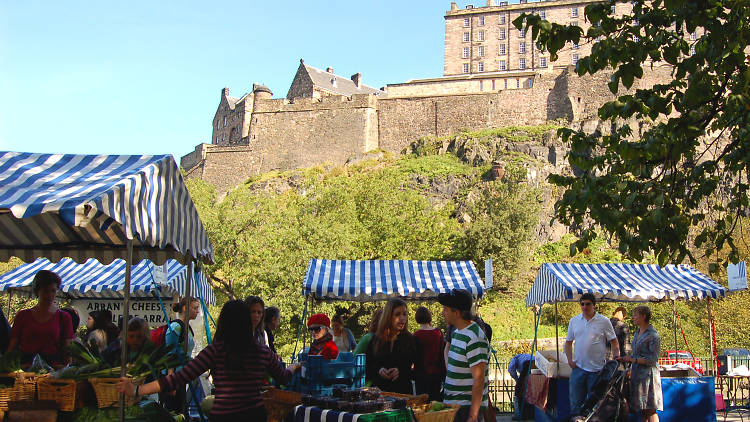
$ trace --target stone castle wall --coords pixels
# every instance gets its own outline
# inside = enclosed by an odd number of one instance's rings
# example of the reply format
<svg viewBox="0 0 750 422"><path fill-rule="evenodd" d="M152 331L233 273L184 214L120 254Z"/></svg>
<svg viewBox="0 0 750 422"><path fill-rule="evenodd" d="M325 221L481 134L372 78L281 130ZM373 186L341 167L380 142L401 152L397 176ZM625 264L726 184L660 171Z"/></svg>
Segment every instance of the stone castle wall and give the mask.
<svg viewBox="0 0 750 422"><path fill-rule="evenodd" d="M568 67L555 74L536 74L531 88L453 95L429 95L429 84L420 86L420 95L412 97L378 97L370 95L332 96L317 98L296 98L293 103L285 99L255 99L249 123L250 127L247 145L234 147L202 144L181 159L181 166L188 171L188 177L199 177L217 186L220 192L229 190L255 174L272 170L286 170L329 162L337 166L378 148L398 154L414 140L427 135L444 136L466 129L475 130L508 126L535 125L560 119L570 122L596 118L597 107L615 97L607 89L610 74L604 71L593 76L578 77ZM650 86L669 77L668 68L658 68L646 74L639 86ZM431 84L440 92L440 80Z"/></svg>

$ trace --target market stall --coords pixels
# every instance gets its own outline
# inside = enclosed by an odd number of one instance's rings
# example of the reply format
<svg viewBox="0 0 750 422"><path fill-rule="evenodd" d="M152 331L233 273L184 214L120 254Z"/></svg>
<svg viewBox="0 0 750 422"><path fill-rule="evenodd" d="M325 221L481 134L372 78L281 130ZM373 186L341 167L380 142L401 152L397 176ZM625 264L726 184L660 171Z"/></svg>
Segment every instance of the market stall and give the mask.
<svg viewBox="0 0 750 422"><path fill-rule="evenodd" d="M406 396L364 388L364 374L365 356L340 353L338 360L326 362L318 356L307 357L305 353L300 353L300 359L305 367L305 377L297 389L305 394L297 396L267 394L264 398L268 408L279 408L278 418L291 411L295 422L316 422L335 419L347 421L391 420L397 422L411 420L411 413L402 411L408 405L419 422L452 421L457 407L427 404L427 396ZM302 293L306 300L301 321L305 321L308 308L318 301L343 300L361 302L382 301L392 297L399 297L409 300L422 300L435 299L439 293L449 292L453 289L464 289L470 291L474 297L481 297L484 292L483 283L472 262L468 261L360 260L335 260L311 259L303 284ZM287 406L279 406L283 400Z"/></svg>
<svg viewBox="0 0 750 422"><path fill-rule="evenodd" d="M557 302L578 301L583 293L593 293L599 301L650 302L717 298L726 296L726 289L688 265L669 265L665 266L634 264L577 264L547 263L542 265L526 300L526 306L537 308L537 315L544 304L553 304L557 312ZM665 377L662 381L665 412L659 412L659 419L664 422L685 420L698 421L715 421L714 377L669 378ZM546 390L556 392L554 402L546 407L547 411L536 408L536 421L556 420L561 421L569 417L567 378L560 376L547 386ZM561 365L567 366L558 341L556 345L556 359L557 373L561 373ZM534 392L545 387L531 386ZM533 379L528 384L538 384ZM686 400L688 394L692 399Z"/></svg>
<svg viewBox="0 0 750 422"><path fill-rule="evenodd" d="M120 258L106 265L91 258L81 265L68 257L54 263L45 258L39 258L35 262L22 265L0 276L0 292L7 292L9 307L14 296L28 297L32 295L31 284L36 273L41 270L48 270L57 273L62 279L60 293L82 316L93 310L106 309L112 311L114 323L118 323L118 317L122 317L122 303L126 262ZM132 266L130 293L132 301L130 308L130 316L141 316L153 327L168 323L164 318L168 311L164 309L165 304L171 303L175 297L184 297L188 278L188 267L170 258L164 265L158 266L148 260L144 260ZM207 305L216 305L216 298L203 272L199 271L196 275L191 291Z"/></svg>
<svg viewBox="0 0 750 422"><path fill-rule="evenodd" d="M83 155L0 152L0 242L0 260L6 261L14 256L30 263L41 257L49 258L53 263L68 257L81 264L91 257L106 265L119 258L125 260L125 273L123 289L123 318L128 320L130 300L132 264L147 259L159 265L171 258L188 265L188 273L192 273L194 261L213 262L213 250L174 159L168 155L151 156ZM124 342L122 349L121 376L125 374L127 346ZM125 417L124 397L120 395L120 421ZM190 294L191 283L186 283L186 295ZM127 336L127 323L123 328Z"/></svg>

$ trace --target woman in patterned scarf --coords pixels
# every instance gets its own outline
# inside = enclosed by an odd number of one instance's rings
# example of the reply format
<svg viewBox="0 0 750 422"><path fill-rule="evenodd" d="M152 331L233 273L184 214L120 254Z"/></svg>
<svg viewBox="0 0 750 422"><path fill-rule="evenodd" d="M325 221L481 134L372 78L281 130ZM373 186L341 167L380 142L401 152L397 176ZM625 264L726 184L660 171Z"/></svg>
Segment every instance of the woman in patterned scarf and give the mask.
<svg viewBox="0 0 750 422"><path fill-rule="evenodd" d="M329 331L330 327L330 319L324 314L314 314L308 319L307 326L313 338L308 353L309 356L316 355L320 355L329 360L336 359L339 353L338 348L333 340L333 337Z"/></svg>

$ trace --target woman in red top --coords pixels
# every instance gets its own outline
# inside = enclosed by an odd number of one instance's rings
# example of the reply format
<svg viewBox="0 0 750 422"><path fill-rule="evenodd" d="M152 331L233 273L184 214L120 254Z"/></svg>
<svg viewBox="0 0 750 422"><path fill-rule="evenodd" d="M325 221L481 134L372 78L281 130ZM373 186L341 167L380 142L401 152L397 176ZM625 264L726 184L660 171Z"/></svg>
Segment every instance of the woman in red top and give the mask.
<svg viewBox="0 0 750 422"><path fill-rule="evenodd" d="M415 318L420 327L414 334L417 350L417 354L418 358L415 363L416 377L415 376L416 390L417 394L428 394L431 401L442 401L441 386L446 374L445 363L443 356L443 351L445 344L442 332L431 325L432 319L431 312L425 307L421 306L416 310Z"/></svg>
<svg viewBox="0 0 750 422"><path fill-rule="evenodd" d="M312 335L313 341L310 346L308 353L309 356L314 355L320 355L329 360L333 360L337 358L339 351L329 331L331 325L330 320L325 314L314 314L309 319L307 323L308 329Z"/></svg>
<svg viewBox="0 0 750 422"><path fill-rule="evenodd" d="M38 298L37 306L19 311L16 315L10 337L9 350L18 349L22 354L22 365L28 366L32 361L35 355L39 354L48 364L55 366L61 366L69 361L68 357L63 356L63 352L74 336L70 314L62 311L55 305L55 298L61 284L61 278L55 273L44 269L36 273L31 287Z"/></svg>

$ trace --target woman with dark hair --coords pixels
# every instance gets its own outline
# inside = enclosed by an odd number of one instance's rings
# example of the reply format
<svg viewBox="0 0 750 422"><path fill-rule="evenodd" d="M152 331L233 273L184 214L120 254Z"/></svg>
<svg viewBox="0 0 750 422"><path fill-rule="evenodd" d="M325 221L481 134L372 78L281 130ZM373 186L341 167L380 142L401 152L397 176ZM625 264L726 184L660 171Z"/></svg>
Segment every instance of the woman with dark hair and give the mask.
<svg viewBox="0 0 750 422"><path fill-rule="evenodd" d="M129 396L140 396L182 388L189 382L207 370L211 371L215 388L215 401L209 417L209 422L238 421L265 422L267 417L260 391L264 384L265 374L269 373L282 384L289 381L293 373L299 369L299 363L294 363L284 370L277 356L270 351L267 346L259 345L252 336L250 310L246 304L238 300L231 300L224 305L219 317L214 341L202 351L182 369L170 375L161 377L156 381L137 387L127 378L121 378L117 385L117 390Z"/></svg>
<svg viewBox="0 0 750 422"><path fill-rule="evenodd" d="M251 317L251 330L254 338L258 344L269 346L269 343L264 327L264 321L265 305L263 300L258 296L248 296L245 300L246 305L249 308Z"/></svg>
<svg viewBox="0 0 750 422"><path fill-rule="evenodd" d="M354 355L366 353L367 350L372 337L377 330L378 323L383 311L383 308L378 308L373 312L369 327L368 328L368 332L361 337L354 351Z"/></svg>
<svg viewBox="0 0 750 422"><path fill-rule="evenodd" d="M55 303L55 298L61 284L61 279L56 273L42 269L36 273L32 285L33 290L38 299L37 306L19 311L16 315L11 332L8 350L18 349L22 354L22 364L27 365L31 363L35 355L39 354L48 364L55 366L61 366L69 361L69 358L64 356L64 350L73 338L72 322L69 314L58 309Z"/></svg>
<svg viewBox="0 0 750 422"><path fill-rule="evenodd" d="M84 336L84 341L89 347L96 348L100 354L114 341L116 340L119 334L119 330L112 322L112 313L108 310L98 310L89 312L89 316L87 320L87 330Z"/></svg>
<svg viewBox="0 0 750 422"><path fill-rule="evenodd" d="M275 347L275 337L273 332L279 328L280 324L280 309L274 306L265 308L264 329L268 343L269 348L274 352L278 354Z"/></svg>
<svg viewBox="0 0 750 422"><path fill-rule="evenodd" d="M638 306L633 309L632 316L633 323L637 328L634 334L632 344L632 354L628 356L621 356L618 360L622 362L628 362L632 364L630 372L630 394L627 400L631 410L641 412L641 421L646 422L659 422L657 411L663 410L663 400L660 374L658 364L658 359L660 351L660 336L650 323L651 311L648 306Z"/></svg>
<svg viewBox="0 0 750 422"><path fill-rule="evenodd" d="M413 336L408 331L408 312L406 302L398 298L392 298L386 303L375 334L368 345L366 361L366 377L373 385L385 391L407 394L412 394L412 382L413 376L412 369L416 359L416 348Z"/></svg>
<svg viewBox="0 0 750 422"><path fill-rule="evenodd" d="M445 341L442 332L431 325L432 321L432 316L428 308L421 306L415 311L415 319L420 328L414 332L414 336L417 350L417 358L415 368L415 381L417 394L428 394L431 401L442 401L441 386L446 374L445 362L443 356L443 352L445 345Z"/></svg>

